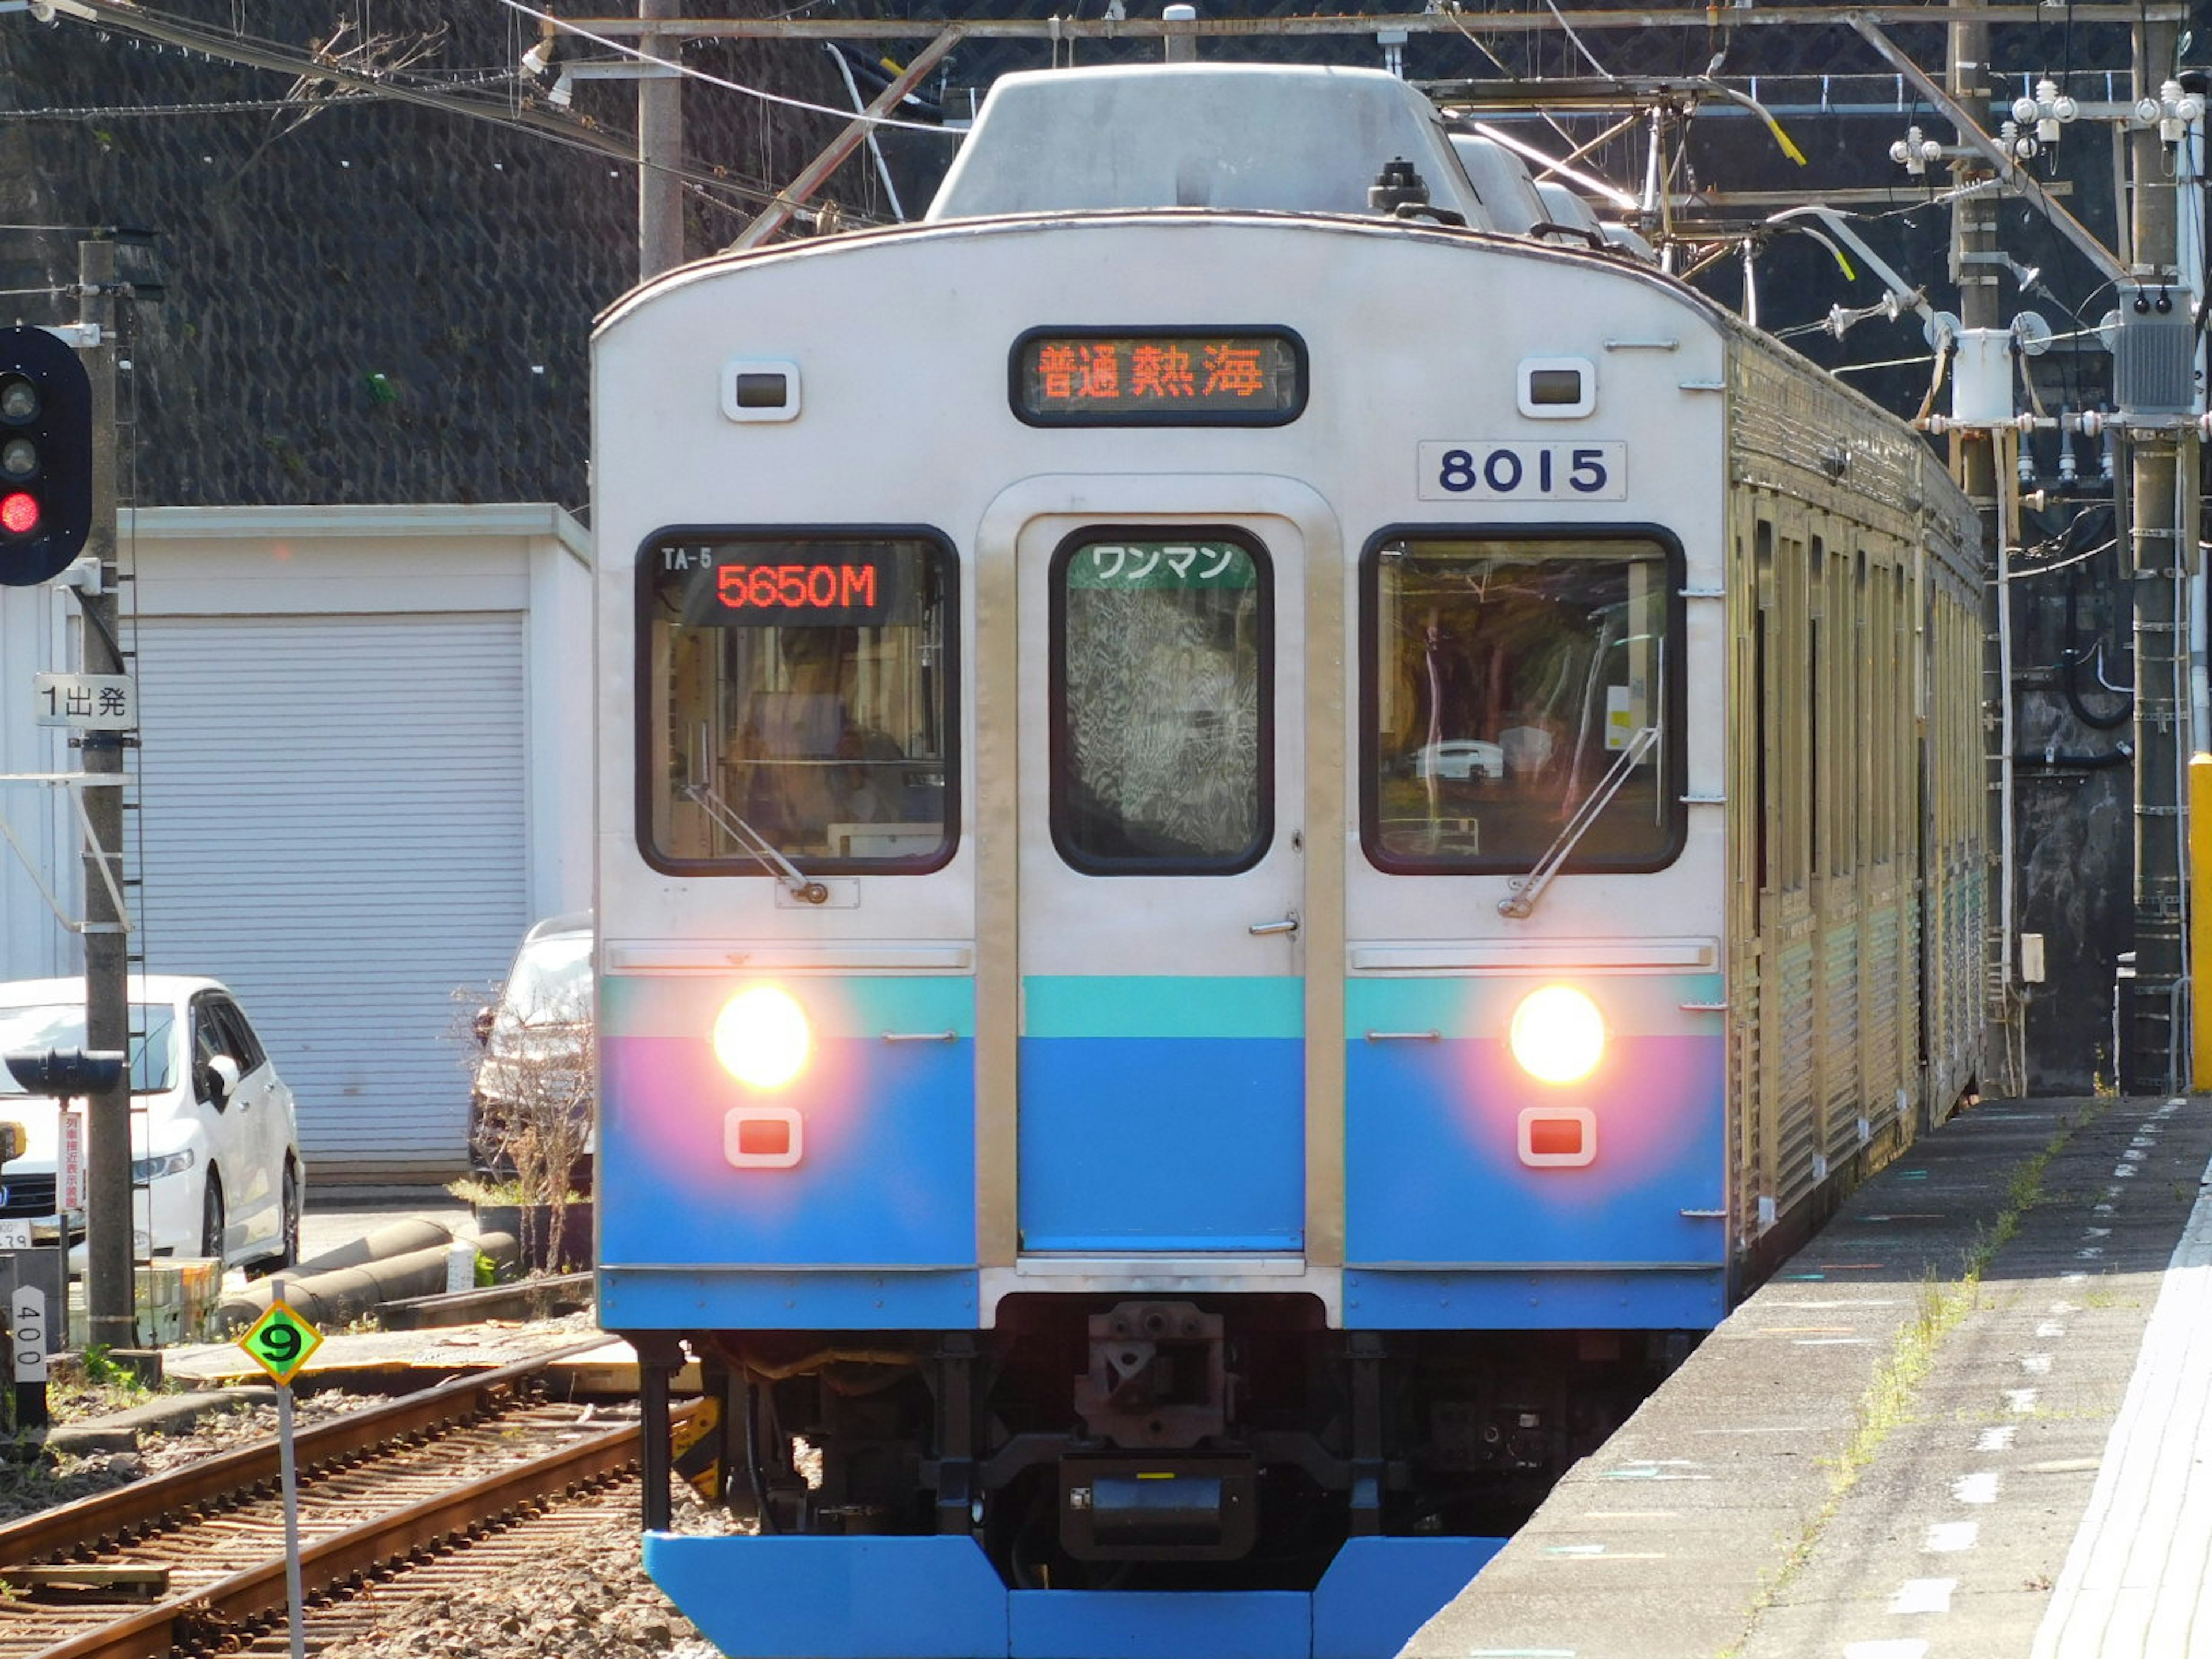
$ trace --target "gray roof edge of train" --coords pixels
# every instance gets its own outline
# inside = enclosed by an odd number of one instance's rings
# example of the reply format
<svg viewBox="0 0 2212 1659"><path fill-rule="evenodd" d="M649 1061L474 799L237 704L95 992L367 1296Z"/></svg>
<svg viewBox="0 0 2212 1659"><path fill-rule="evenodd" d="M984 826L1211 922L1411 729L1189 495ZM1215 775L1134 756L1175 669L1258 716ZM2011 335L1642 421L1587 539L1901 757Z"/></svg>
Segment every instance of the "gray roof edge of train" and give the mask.
<svg viewBox="0 0 2212 1659"><path fill-rule="evenodd" d="M1370 214L1333 214L1276 210L1121 208L1062 210L893 224L706 256L640 283L609 304L596 318L591 336L595 343L645 306L684 288L716 281L736 270L798 261L846 257L865 249L945 241L1032 236L1134 226L1193 231L1236 225L1293 227L1326 233L1501 252L1528 259L1567 264L1632 280L1668 297L1725 338L1743 337L1770 347L1800 366L1824 374L1819 365L1744 321L1715 300L1654 266L1617 251ZM1853 388L1843 386L1853 399L1879 409Z"/></svg>
<svg viewBox="0 0 2212 1659"><path fill-rule="evenodd" d="M791 261L838 257L860 249L963 239L1042 234L1114 226L1160 226L1191 230L1233 225L1294 226L1343 234L1370 236L1549 258L1635 278L1680 301L1686 307L1728 325L1747 327L1708 296L1629 254L1610 248L1601 251L1573 242L1361 212L1329 213L1292 210L1130 207L1054 210L881 225L816 238L708 254L643 281L608 303L594 319L591 337L595 340L651 301L698 283L714 281L735 270Z"/></svg>
<svg viewBox="0 0 2212 1659"><path fill-rule="evenodd" d="M1015 72L994 84L923 219L929 222L1060 209L1200 207L1358 213L1385 163L1401 159L1414 166L1436 206L1483 228L1518 228L1493 220L1452 149L1438 111L1417 88L1383 70L1334 67L1189 62Z"/></svg>

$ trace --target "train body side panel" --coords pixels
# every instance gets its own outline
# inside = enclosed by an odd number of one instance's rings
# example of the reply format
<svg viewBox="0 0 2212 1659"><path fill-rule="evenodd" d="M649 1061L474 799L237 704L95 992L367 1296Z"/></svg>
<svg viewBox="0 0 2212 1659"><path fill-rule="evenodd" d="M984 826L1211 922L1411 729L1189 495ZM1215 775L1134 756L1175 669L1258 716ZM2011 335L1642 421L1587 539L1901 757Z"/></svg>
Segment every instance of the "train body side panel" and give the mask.
<svg viewBox="0 0 2212 1659"><path fill-rule="evenodd" d="M1301 1097L1304 1072L1300 981L1287 977L1213 978L1039 975L1024 981L1020 1066L1024 1102L1018 1182L1022 1242L1026 1250L1295 1250L1300 1243L1304 1194Z"/></svg>
<svg viewBox="0 0 2212 1659"><path fill-rule="evenodd" d="M973 1323L975 1280L972 984L960 977L780 979L816 1023L816 1052L802 1076L773 1095L749 1089L723 1071L709 1039L718 1010L748 982L738 978L611 976L601 985L600 1253L609 1319L632 1329L689 1322L808 1328ZM733 1165L733 1136L762 1104L797 1112L796 1160L786 1167ZM889 1042L884 1036L940 1032L942 1040Z"/></svg>
<svg viewBox="0 0 2212 1659"><path fill-rule="evenodd" d="M1505 1022L1497 1010L1536 987L1438 981L1359 981L1350 986L1348 1057L1348 1258L1352 1264L1498 1265L1577 1262L1588 1266L1723 1265L1725 1237L1717 1221L1685 1214L1723 1206L1723 1054L1720 1036L1650 1030L1679 1022L1636 1005L1717 998L1719 975L1618 981L1592 986L1616 1024L1599 1070L1578 1084L1543 1084L1528 1077L1492 1031ZM1376 1042L1361 1039L1361 1030L1439 1030L1436 1041Z"/></svg>
<svg viewBox="0 0 2212 1659"><path fill-rule="evenodd" d="M1705 1328L1726 1312L1724 1040L1681 1006L1718 1002L1720 974L1583 977L1613 1027L1604 1060L1589 1078L1565 1085L1535 1082L1516 1065L1500 1036L1517 1000L1545 981L1365 978L1347 986L1347 1326L1387 1328L1479 1325L1498 1328ZM1368 1032L1413 1034L1414 1040L1370 1040Z"/></svg>

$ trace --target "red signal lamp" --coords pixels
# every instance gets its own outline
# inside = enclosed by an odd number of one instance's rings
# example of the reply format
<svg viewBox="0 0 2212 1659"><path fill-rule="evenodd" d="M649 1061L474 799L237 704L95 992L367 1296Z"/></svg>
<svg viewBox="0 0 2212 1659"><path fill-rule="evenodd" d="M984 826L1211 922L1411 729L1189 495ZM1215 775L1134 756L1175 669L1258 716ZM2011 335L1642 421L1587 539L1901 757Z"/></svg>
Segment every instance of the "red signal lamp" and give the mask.
<svg viewBox="0 0 2212 1659"><path fill-rule="evenodd" d="M0 530L12 536L28 536L38 529L41 515L39 500L29 492L17 490L0 496Z"/></svg>

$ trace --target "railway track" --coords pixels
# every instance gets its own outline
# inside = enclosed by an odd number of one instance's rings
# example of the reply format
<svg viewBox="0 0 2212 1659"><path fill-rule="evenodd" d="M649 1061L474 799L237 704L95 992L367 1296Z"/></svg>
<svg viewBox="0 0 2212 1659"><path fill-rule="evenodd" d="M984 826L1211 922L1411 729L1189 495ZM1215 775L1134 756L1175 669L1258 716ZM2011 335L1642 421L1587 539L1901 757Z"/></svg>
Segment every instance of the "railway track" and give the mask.
<svg viewBox="0 0 2212 1659"><path fill-rule="evenodd" d="M638 1425L593 1423L581 1407L543 1401L532 1381L554 1353L453 1382L305 1430L296 1435L303 1593L313 1602L435 1565L461 1541L571 1501L611 1510L639 1456ZM272 1439L0 1527L0 1576L15 1592L0 1602L0 1659L160 1659L171 1654L228 1651L283 1626L287 1591L277 1447Z"/></svg>

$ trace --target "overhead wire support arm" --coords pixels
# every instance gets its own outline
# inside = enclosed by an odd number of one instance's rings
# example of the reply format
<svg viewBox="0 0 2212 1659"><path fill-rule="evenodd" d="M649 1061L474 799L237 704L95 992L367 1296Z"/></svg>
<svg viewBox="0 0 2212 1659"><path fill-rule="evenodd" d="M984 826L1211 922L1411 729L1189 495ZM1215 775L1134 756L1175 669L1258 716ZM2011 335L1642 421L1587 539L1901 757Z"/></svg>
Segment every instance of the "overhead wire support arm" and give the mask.
<svg viewBox="0 0 2212 1659"><path fill-rule="evenodd" d="M2078 250L2082 252L2106 280L2123 284L2132 280L2131 273L2110 249L2044 189L2039 182L1984 131L1980 124L1961 103L1890 41L1868 12L1844 13L1844 20L1888 63L1951 121L1965 141L1984 157L2007 185L2022 192ZM1946 13L1944 21L1957 21L1956 14Z"/></svg>
<svg viewBox="0 0 2212 1659"><path fill-rule="evenodd" d="M886 86L793 180L747 225L726 251L740 252L763 245L786 225L869 135L874 122L897 106L965 35L964 27L957 24L942 28L897 77Z"/></svg>
<svg viewBox="0 0 2212 1659"><path fill-rule="evenodd" d="M1771 215L1765 222L1778 228L1804 217L1818 218L1827 233L1846 245L1886 286L1886 300L1899 309L1910 309L1933 329L1939 327L1939 314L1929 302L1923 288L1911 283L1891 266L1851 228L1846 216L1832 207L1820 204L1810 204Z"/></svg>
<svg viewBox="0 0 2212 1659"><path fill-rule="evenodd" d="M1425 12L1264 17L1206 17L1175 22L1155 18L975 18L955 25L972 38L1038 40L1151 40L1177 35L1201 38L1263 38L1327 35L1372 36L1381 28L1419 33L1459 32L1472 23L1486 34L1551 33L1565 26L1588 33L1661 29L1709 29L1714 15L1704 5L1663 9L1479 11L1446 1L1437 9ZM688 38L890 40L934 37L946 24L928 19L697 18L653 25L653 31ZM2046 24L2050 6L2020 3L1946 8L1914 3L1865 7L1859 15L1884 24L1971 21L2021 25ZM1832 26L1838 13L1826 5L1763 5L1727 10L1728 27ZM645 27L636 16L559 18L564 30L611 36L637 35ZM2187 16L2186 6L2163 0L2144 9L2152 21L2179 21Z"/></svg>

